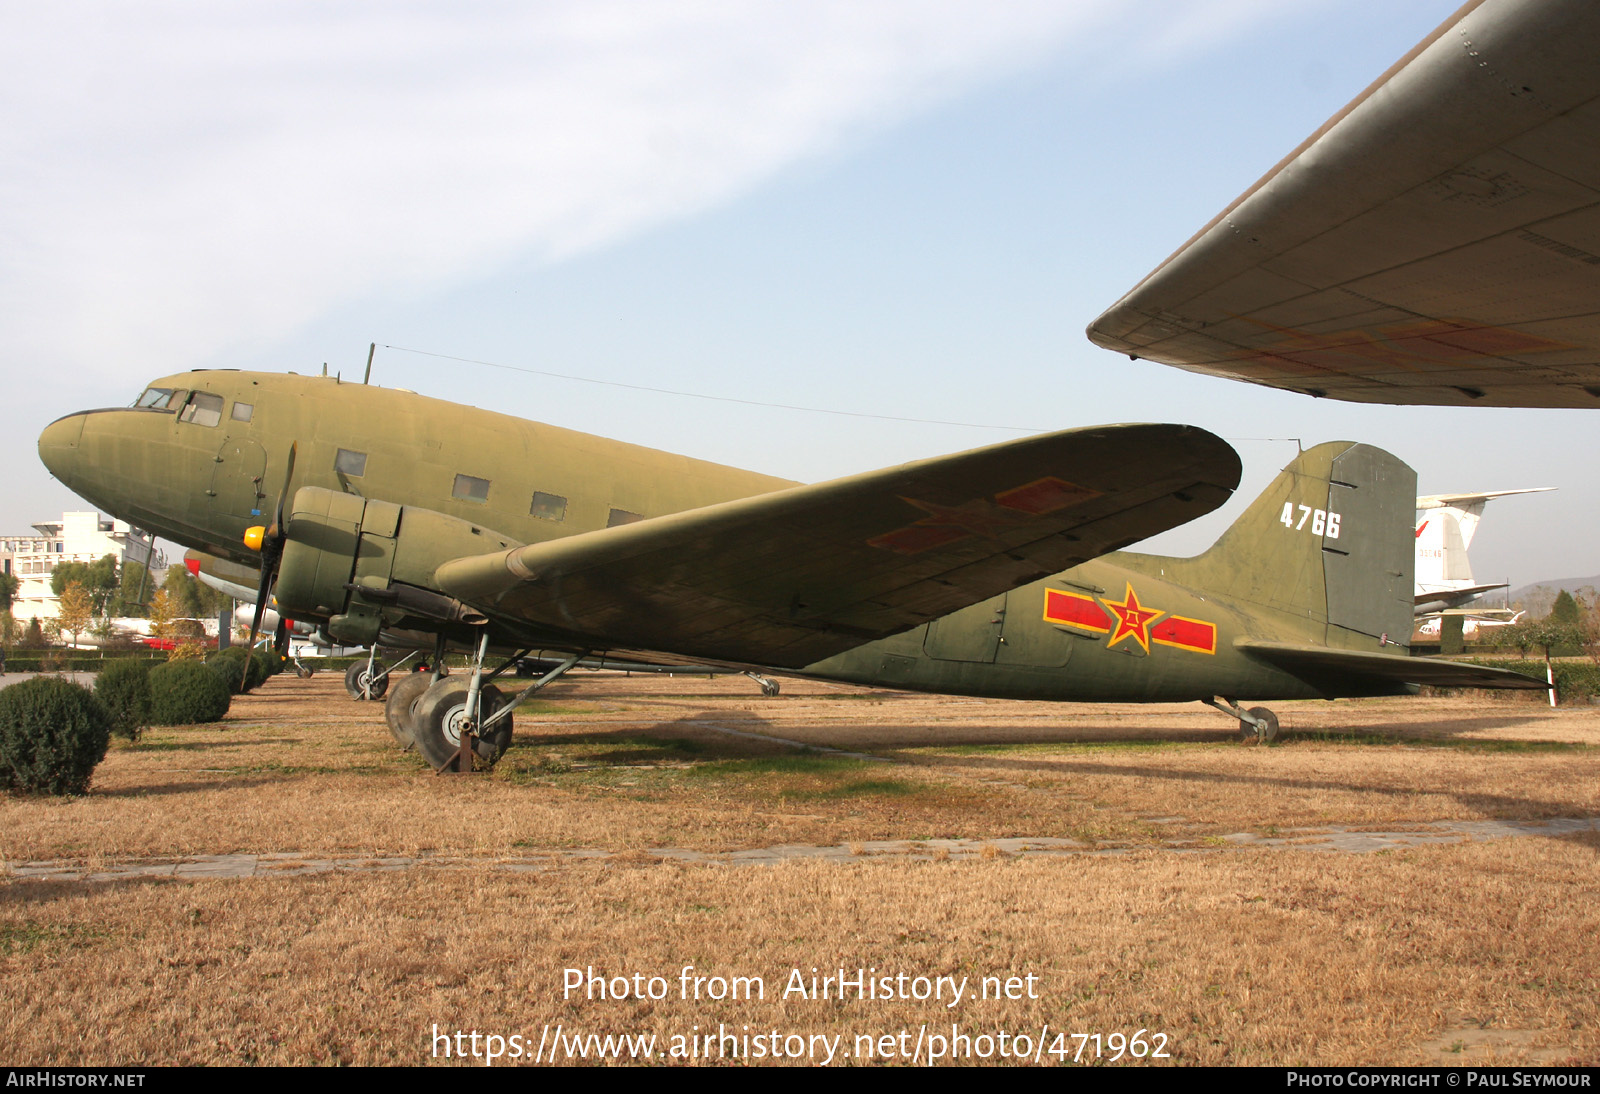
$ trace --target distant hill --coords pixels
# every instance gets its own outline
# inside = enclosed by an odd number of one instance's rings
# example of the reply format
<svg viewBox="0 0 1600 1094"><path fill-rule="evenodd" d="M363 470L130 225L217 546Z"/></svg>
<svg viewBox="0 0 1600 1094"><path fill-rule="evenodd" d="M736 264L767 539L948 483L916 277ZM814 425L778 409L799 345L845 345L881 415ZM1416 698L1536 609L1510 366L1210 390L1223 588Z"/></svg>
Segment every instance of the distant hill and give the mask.
<svg viewBox="0 0 1600 1094"><path fill-rule="evenodd" d="M1548 614L1559 592L1564 590L1576 595L1581 593L1586 602L1593 603L1595 592L1600 590L1600 574L1587 577L1549 580L1534 583L1509 591L1510 603L1526 608L1532 616L1537 618ZM1497 597L1501 594L1496 593L1485 599Z"/></svg>

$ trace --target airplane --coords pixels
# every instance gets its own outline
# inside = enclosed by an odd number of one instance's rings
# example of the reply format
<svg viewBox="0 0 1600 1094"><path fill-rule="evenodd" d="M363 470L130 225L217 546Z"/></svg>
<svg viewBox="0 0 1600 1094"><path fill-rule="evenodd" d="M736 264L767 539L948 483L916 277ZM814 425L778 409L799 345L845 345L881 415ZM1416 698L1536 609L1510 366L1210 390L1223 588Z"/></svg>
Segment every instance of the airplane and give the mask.
<svg viewBox="0 0 1600 1094"><path fill-rule="evenodd" d="M1526 615L1526 611L1514 611L1510 609L1485 609L1477 612L1461 609L1450 609L1424 618L1417 628L1416 634L1425 638L1438 639L1442 634L1444 616L1457 615L1462 617L1463 637L1468 640L1476 640L1485 636L1484 632L1520 623Z"/></svg>
<svg viewBox="0 0 1600 1094"><path fill-rule="evenodd" d="M1416 498L1416 509L1426 515L1416 530L1416 560L1415 613L1420 617L1462 607L1487 592L1506 587L1506 583L1477 583L1473 578L1467 552L1487 502L1499 497L1555 490L1549 487L1477 493L1428 495Z"/></svg>
<svg viewBox="0 0 1600 1094"><path fill-rule="evenodd" d="M385 714L436 770L472 770L475 756L492 763L510 742L514 707L589 656L698 664L968 695L1060 700L1203 701L1237 719L1241 733L1270 741L1279 723L1267 707L1244 708L1236 700L1402 694L1419 685L1544 688L1544 682L1503 670L1410 658L1414 472L1387 452L1346 441L1316 446L1296 458L1209 552L1190 560L1122 553L1131 544L1218 508L1239 484L1240 462L1230 445L1206 431L1181 425L1114 425L1065 430L808 486L400 391L324 377L200 369L155 380L131 406L67 414L42 431L39 456L59 481L108 512L193 549L258 567L255 638L267 599L341 643L370 645L386 627L434 634L437 664L447 642L473 650L469 674L413 673L389 691ZM493 682L532 650L559 651L563 660L512 698Z"/></svg>
<svg viewBox="0 0 1600 1094"><path fill-rule="evenodd" d="M1319 397L1373 403L1531 407L1600 407L1600 63L1600 7L1589 0L1471 0L1089 326L1094 343L1132 357Z"/></svg>

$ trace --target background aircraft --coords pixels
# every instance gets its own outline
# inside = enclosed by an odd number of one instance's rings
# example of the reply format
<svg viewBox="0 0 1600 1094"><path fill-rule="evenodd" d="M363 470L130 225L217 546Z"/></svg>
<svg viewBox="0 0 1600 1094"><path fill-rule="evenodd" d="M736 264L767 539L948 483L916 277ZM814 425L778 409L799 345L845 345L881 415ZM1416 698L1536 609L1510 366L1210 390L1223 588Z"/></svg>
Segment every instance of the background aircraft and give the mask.
<svg viewBox="0 0 1600 1094"><path fill-rule="evenodd" d="M1102 347L1196 371L1329 398L1380 403L1549 407L1600 407L1600 64L1600 8L1587 0L1478 0L1462 8L1089 326L1089 338Z"/></svg>
<svg viewBox="0 0 1600 1094"><path fill-rule="evenodd" d="M1527 677L1397 655L1411 629L1413 473L1386 452L1347 443L1319 446L1298 458L1213 551L1193 561L1133 556L1090 562L1219 506L1238 484L1239 460L1227 443L1191 426L1127 425L1063 431L808 487L397 391L325 378L201 370L155 381L133 407L76 413L51 424L39 438L40 457L59 479L97 505L195 549L260 563L259 599L347 644L372 644L383 629L422 630L477 650L468 679L414 677L392 691L387 706L435 768L504 750L512 724L491 681L531 649L566 650L569 657L515 701L596 652L809 674L945 691L1057 698L1196 699L1390 693L1417 682L1539 686ZM1270 713L1227 700L1220 705L1265 737L1276 729ZM516 650L499 669L485 671L489 648ZM993 601L1018 595L1015 613Z"/></svg>
<svg viewBox="0 0 1600 1094"><path fill-rule="evenodd" d="M1493 498L1554 490L1547 487L1479 493L1422 496L1416 499L1416 509L1425 515L1416 530L1416 564L1415 611L1419 616L1464 606L1486 592L1506 587L1506 583L1477 583L1472 575L1468 551L1487 502Z"/></svg>

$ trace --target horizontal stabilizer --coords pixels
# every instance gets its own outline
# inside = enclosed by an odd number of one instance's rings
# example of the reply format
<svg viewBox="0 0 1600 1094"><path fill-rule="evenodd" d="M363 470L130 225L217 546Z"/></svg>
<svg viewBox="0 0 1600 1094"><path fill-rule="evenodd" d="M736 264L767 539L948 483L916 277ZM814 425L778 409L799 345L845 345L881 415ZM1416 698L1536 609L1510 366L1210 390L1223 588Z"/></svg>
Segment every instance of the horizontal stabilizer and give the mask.
<svg viewBox="0 0 1600 1094"><path fill-rule="evenodd" d="M1423 510L1439 508L1464 508L1497 498L1537 492L1553 492L1556 487L1542 487L1486 492L1430 495L1416 497L1416 510Z"/></svg>
<svg viewBox="0 0 1600 1094"><path fill-rule="evenodd" d="M435 574L438 586L455 597L556 640L601 649L660 651L724 663L798 667L917 625L1192 520L1222 505L1239 482L1240 464L1230 445L1206 431L1179 425L1116 425L1059 432L832 481L770 493L575 536L447 562Z"/></svg>
<svg viewBox="0 0 1600 1094"><path fill-rule="evenodd" d="M1448 588L1437 588L1414 593L1414 602L1417 606L1443 602L1459 604L1488 592L1507 587L1507 583L1497 583Z"/></svg>
<svg viewBox="0 0 1600 1094"><path fill-rule="evenodd" d="M1238 639L1234 646L1253 657L1313 682L1319 685L1348 677L1377 678L1415 685L1494 689L1548 689L1548 682L1510 670L1443 660L1245 639Z"/></svg>

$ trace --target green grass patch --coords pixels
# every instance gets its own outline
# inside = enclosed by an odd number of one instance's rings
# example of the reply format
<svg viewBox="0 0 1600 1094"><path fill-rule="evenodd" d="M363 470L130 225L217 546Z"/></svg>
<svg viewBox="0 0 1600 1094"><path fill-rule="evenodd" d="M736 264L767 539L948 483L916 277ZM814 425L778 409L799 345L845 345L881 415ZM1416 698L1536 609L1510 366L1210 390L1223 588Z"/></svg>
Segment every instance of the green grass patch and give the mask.
<svg viewBox="0 0 1600 1094"><path fill-rule="evenodd" d="M63 927L30 920L0 923L0 955L29 954L38 951L53 953L69 948L86 946L106 936L105 932L98 931L76 924Z"/></svg>
<svg viewBox="0 0 1600 1094"><path fill-rule="evenodd" d="M816 790L789 791L786 796L792 800L834 800L865 797L895 797L916 795L931 789L925 784L888 779L855 780L832 787Z"/></svg>

